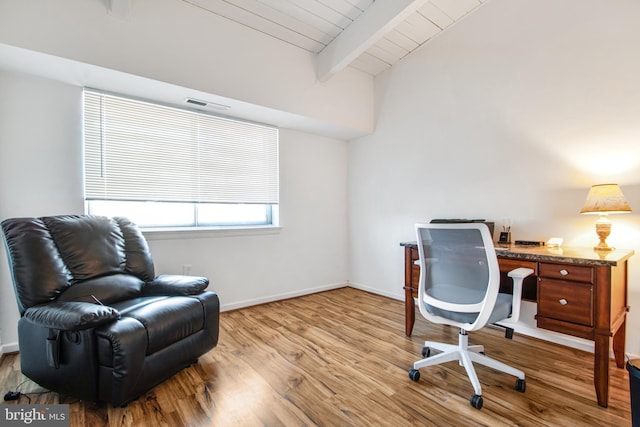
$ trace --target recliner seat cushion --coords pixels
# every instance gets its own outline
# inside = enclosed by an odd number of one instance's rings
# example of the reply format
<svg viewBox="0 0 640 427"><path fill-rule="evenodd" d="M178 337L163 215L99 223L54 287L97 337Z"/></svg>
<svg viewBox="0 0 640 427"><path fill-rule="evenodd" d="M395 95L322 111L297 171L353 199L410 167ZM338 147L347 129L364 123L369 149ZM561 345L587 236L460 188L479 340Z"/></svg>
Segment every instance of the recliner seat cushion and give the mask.
<svg viewBox="0 0 640 427"><path fill-rule="evenodd" d="M147 334L147 345L146 354L150 355L205 328L205 314L201 302L195 298L174 296L172 297L143 297L111 305L119 311L121 316L135 319L145 327Z"/></svg>

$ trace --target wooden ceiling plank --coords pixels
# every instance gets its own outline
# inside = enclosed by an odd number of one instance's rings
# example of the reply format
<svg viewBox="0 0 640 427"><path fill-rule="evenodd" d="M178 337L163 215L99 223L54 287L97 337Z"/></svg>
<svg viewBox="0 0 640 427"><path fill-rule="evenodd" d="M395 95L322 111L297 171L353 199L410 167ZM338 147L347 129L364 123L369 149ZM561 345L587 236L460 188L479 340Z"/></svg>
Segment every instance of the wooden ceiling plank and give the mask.
<svg viewBox="0 0 640 427"><path fill-rule="evenodd" d="M456 21L477 7L481 5L480 0L428 0L440 9L455 21Z"/></svg>
<svg viewBox="0 0 640 427"><path fill-rule="evenodd" d="M311 52L316 53L323 49L325 45L306 36L291 30L266 19L245 9L220 0L184 0L187 2L215 14L231 20L239 24L246 26L270 36Z"/></svg>
<svg viewBox="0 0 640 427"><path fill-rule="evenodd" d="M440 9L432 4L431 2L428 2L418 10L418 13L424 16L429 20L442 29L446 28L450 25L455 21Z"/></svg>
<svg viewBox="0 0 640 427"><path fill-rule="evenodd" d="M412 16L397 26L396 30L403 34L420 45L441 31L441 29L430 21L423 17L422 15L416 14L416 16Z"/></svg>
<svg viewBox="0 0 640 427"><path fill-rule="evenodd" d="M336 11L321 1L315 0L297 0L294 2L300 6L300 7L321 18L338 26L343 29L347 27L354 21Z"/></svg>
<svg viewBox="0 0 640 427"><path fill-rule="evenodd" d="M358 18L364 11L354 6L346 0L321 0L324 4L334 10L347 17L352 21Z"/></svg>
<svg viewBox="0 0 640 427"><path fill-rule="evenodd" d="M400 59L400 57L394 55L390 52L385 50L381 47L376 44L368 49L366 52L367 53L373 56L386 63L390 66Z"/></svg>
<svg viewBox="0 0 640 427"><path fill-rule="evenodd" d="M388 69L392 66L391 65L365 52L353 61L350 66L373 76L375 76Z"/></svg>
<svg viewBox="0 0 640 427"><path fill-rule="evenodd" d="M393 64L403 57L407 55L409 51L400 47L400 46L394 43L390 40L385 37L369 48L366 52L375 56L390 64Z"/></svg>
<svg viewBox="0 0 640 427"><path fill-rule="evenodd" d="M316 69L317 76L320 81L326 81L337 72L347 66L352 61L363 53L376 42L424 4L425 0L395 0L391 1L376 1L356 20L318 54Z"/></svg>
<svg viewBox="0 0 640 427"><path fill-rule="evenodd" d="M374 0L345 0L350 4L364 12L365 10L373 4Z"/></svg>
<svg viewBox="0 0 640 427"><path fill-rule="evenodd" d="M290 14L281 10L274 5L264 1L248 0L235 0L234 4L242 8L247 11L284 28L300 34L312 39L325 45L335 38L335 34L329 34ZM339 27L335 28L339 33Z"/></svg>
<svg viewBox="0 0 640 427"><path fill-rule="evenodd" d="M385 38L391 41L409 52L413 51L415 49L421 45L405 35L399 31L398 32L397 28L390 32L385 35Z"/></svg>
<svg viewBox="0 0 640 427"><path fill-rule="evenodd" d="M284 14L288 15L302 22L306 23L310 26L328 35L332 39L336 37L343 29L337 25L322 18L302 8L296 3L291 1L275 0L258 0L258 1L280 11Z"/></svg>

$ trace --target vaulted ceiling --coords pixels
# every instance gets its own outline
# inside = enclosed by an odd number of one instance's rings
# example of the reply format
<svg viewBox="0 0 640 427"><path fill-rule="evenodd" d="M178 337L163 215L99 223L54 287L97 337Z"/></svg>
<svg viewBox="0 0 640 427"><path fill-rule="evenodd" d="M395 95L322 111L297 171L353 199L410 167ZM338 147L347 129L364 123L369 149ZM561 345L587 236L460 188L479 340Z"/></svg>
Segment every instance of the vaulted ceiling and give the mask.
<svg viewBox="0 0 640 427"><path fill-rule="evenodd" d="M179 0L202 9L205 13L213 13L312 53L316 56L316 68L318 79L324 81L345 67L350 66L371 75L376 76L480 6L487 0ZM122 0L111 0L113 6Z"/></svg>

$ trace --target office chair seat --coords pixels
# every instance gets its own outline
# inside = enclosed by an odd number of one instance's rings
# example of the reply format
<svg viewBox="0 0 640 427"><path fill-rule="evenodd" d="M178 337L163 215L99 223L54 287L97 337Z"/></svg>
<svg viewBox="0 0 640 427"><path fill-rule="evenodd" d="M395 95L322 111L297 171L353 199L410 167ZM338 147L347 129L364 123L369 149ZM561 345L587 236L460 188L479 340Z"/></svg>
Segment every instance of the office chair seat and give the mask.
<svg viewBox="0 0 640 427"><path fill-rule="evenodd" d="M474 389L470 402L474 408L479 409L483 406L482 389L473 364L478 363L517 377L515 389L523 393L526 388L525 373L485 355L483 345L468 346L468 332L477 330L489 324L496 323L506 327L515 324L519 318L522 280L534 271L521 267L508 273L513 280L513 295L499 293L500 273L492 237L486 224L480 223L450 224L416 224L416 229L421 268L418 295L418 307L424 318L430 322L449 325L461 328L457 345L429 341L425 341L422 351L423 359L416 361L408 376L414 381L419 381L421 368L456 360L464 367Z"/></svg>
<svg viewBox="0 0 640 427"><path fill-rule="evenodd" d="M506 319L510 317L512 309L512 300L513 298L511 294L499 293L493 310L489 318L487 323L495 323ZM443 310L437 307L425 304L427 310L434 315L457 322L471 324L478 317L479 313L467 313ZM451 286L434 291L433 295L437 298L448 300L454 299L461 294L468 293L476 295L482 293L474 290L470 291L464 288Z"/></svg>

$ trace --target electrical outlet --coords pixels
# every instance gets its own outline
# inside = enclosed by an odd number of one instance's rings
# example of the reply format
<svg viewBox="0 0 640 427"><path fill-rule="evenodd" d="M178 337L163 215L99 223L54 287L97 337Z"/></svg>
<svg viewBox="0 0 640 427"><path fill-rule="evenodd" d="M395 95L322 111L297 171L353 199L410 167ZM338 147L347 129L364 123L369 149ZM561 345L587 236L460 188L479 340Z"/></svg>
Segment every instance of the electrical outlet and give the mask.
<svg viewBox="0 0 640 427"><path fill-rule="evenodd" d="M185 275L190 275L192 272L192 265L188 264L183 264L182 268L184 276Z"/></svg>

